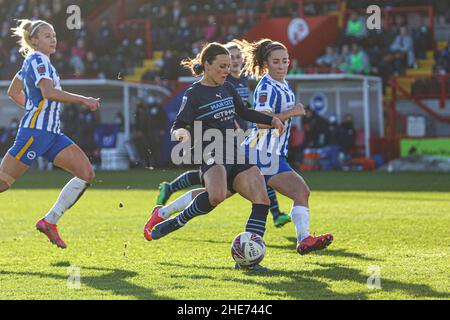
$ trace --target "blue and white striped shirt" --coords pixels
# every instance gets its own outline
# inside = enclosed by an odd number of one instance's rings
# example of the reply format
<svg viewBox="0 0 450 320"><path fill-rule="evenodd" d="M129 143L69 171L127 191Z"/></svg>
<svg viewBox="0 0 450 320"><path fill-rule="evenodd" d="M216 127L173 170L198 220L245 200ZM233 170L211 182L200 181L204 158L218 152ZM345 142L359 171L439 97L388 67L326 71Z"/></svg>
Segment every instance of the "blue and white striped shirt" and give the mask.
<svg viewBox="0 0 450 320"><path fill-rule="evenodd" d="M265 112L269 112L272 114L278 114L294 107L295 105L295 95L287 82L279 82L275 80L267 74L259 81L254 93L253 106L256 111ZM278 137L273 136L273 129L258 129L255 124L253 124L251 134L244 140L244 145L252 148L256 147L259 152L264 152L268 154L272 154L275 152L278 156L287 157L288 153L288 143L290 134L292 119L290 119L285 122L286 129L285 133Z"/></svg>
<svg viewBox="0 0 450 320"><path fill-rule="evenodd" d="M34 52L26 57L23 63L21 70L17 73L17 77L22 80L25 97L25 108L26 112L21 121L20 127L42 130L57 134L61 134L60 115L60 102L44 99L41 91L38 85L42 79L47 79L52 81L55 88L61 89L60 80L59 75L47 56L40 52Z"/></svg>

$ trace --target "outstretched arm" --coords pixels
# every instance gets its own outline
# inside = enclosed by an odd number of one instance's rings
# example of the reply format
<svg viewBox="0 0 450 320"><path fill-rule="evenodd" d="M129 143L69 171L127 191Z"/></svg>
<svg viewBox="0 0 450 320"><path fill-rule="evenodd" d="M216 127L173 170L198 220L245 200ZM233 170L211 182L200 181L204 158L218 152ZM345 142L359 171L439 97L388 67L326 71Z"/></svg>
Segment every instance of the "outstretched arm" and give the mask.
<svg viewBox="0 0 450 320"><path fill-rule="evenodd" d="M67 103L81 104L85 106L90 110L93 111L97 110L100 104L100 99L96 99L91 97L87 97L71 93L55 88L52 81L48 79L44 78L40 80L38 85L41 90L43 98L49 100Z"/></svg>

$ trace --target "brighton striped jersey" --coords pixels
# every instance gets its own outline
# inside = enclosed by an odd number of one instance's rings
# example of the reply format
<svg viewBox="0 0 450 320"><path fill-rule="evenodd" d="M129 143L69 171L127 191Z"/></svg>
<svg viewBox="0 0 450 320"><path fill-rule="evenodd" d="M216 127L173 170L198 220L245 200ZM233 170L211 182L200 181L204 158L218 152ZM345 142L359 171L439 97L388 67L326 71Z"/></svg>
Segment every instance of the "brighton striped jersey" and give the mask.
<svg viewBox="0 0 450 320"><path fill-rule="evenodd" d="M269 112L273 114L278 114L294 107L295 105L295 95L286 81L280 82L275 80L267 74L259 81L254 93L253 106L256 111L265 112ZM278 137L272 135L274 130L275 129L258 129L254 123L252 126L252 130L249 136L246 137L244 144L247 148L256 148L261 152L265 152L269 154L275 153L280 156L287 157L288 153L288 143L290 134L292 119L288 119L285 123L286 130L284 134Z"/></svg>
<svg viewBox="0 0 450 320"><path fill-rule="evenodd" d="M60 121L60 102L44 99L41 91L38 85L42 79L47 79L52 81L55 89L61 89L60 80L58 73L51 63L49 58L41 52L34 52L26 57L24 61L21 69L17 74L18 79L22 80L25 97L25 108L26 112L21 121L20 127L42 130L58 134L61 134Z"/></svg>

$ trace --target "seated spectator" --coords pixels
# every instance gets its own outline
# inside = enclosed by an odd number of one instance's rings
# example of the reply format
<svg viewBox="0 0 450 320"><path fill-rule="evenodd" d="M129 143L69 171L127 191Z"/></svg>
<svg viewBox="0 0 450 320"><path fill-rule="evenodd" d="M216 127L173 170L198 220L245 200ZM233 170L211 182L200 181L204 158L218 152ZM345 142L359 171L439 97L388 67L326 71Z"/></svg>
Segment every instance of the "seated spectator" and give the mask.
<svg viewBox="0 0 450 320"><path fill-rule="evenodd" d="M205 29L204 31L204 35L205 41L209 42L220 41L219 36L219 29L215 16L211 15L209 16L208 17L208 24Z"/></svg>
<svg viewBox="0 0 450 320"><path fill-rule="evenodd" d="M390 51L395 55L395 59L399 61L403 61L406 56L406 62L408 67L413 67L417 68L414 51L414 46L412 38L408 33L407 27L402 26L400 29L400 34L396 37L394 41L390 47Z"/></svg>
<svg viewBox="0 0 450 320"><path fill-rule="evenodd" d="M348 67L346 71L347 73L354 74L368 74L370 71L370 64L368 56L365 52L357 43L353 43L352 45L352 49L349 55L347 63Z"/></svg>
<svg viewBox="0 0 450 320"><path fill-rule="evenodd" d="M340 55L338 57L334 64L331 67L345 73L348 69L348 61L350 53L350 49L348 45L346 44L342 46Z"/></svg>
<svg viewBox="0 0 450 320"><path fill-rule="evenodd" d="M178 77L179 61L174 56L172 51L171 50L167 50L164 54L163 63L160 74L161 75L161 79L166 80L176 80Z"/></svg>
<svg viewBox="0 0 450 320"><path fill-rule="evenodd" d="M301 147L303 143L304 137L304 131L299 129L298 129L297 125L293 124L291 128L291 131L289 139L289 153L288 158L289 156L288 162L295 166L301 164Z"/></svg>
<svg viewBox="0 0 450 320"><path fill-rule="evenodd" d="M328 126L328 122L325 118L318 114L309 106L306 106L306 113L304 117L302 117L302 126L305 131L305 137L303 143L302 148L316 148L321 147L325 145L325 139L326 133Z"/></svg>
<svg viewBox="0 0 450 320"><path fill-rule="evenodd" d="M75 75L79 76L84 74L86 69L84 62L87 52L85 48L85 43L84 39L78 39L75 46L72 47L71 51L71 55L70 64L71 66L74 70Z"/></svg>
<svg viewBox="0 0 450 320"><path fill-rule="evenodd" d="M347 22L345 34L345 43L354 42L356 41L359 42L365 39L367 35L367 31L365 21L362 17L359 17L357 12L353 11L354 12L351 12L350 16Z"/></svg>
<svg viewBox="0 0 450 320"><path fill-rule="evenodd" d="M353 116L350 114L346 114L348 115L345 115L344 119L339 128L338 137L338 141L337 141L340 146L342 151L348 154L350 153L355 146L356 136L356 130L353 123Z"/></svg>
<svg viewBox="0 0 450 320"><path fill-rule="evenodd" d="M302 74L303 72L302 68L299 66L298 61L298 60L294 58L294 59L291 60L290 68L288 74L293 75L298 74Z"/></svg>
<svg viewBox="0 0 450 320"><path fill-rule="evenodd" d="M326 67L330 68L335 64L339 57L339 56L334 47L330 46L329 45L326 49L326 53L318 58L316 61L316 64L321 67Z"/></svg>
<svg viewBox="0 0 450 320"><path fill-rule="evenodd" d="M447 43L447 47L440 51L436 51L434 55L436 63L435 70L434 72L438 74L449 74L450 72L450 38Z"/></svg>

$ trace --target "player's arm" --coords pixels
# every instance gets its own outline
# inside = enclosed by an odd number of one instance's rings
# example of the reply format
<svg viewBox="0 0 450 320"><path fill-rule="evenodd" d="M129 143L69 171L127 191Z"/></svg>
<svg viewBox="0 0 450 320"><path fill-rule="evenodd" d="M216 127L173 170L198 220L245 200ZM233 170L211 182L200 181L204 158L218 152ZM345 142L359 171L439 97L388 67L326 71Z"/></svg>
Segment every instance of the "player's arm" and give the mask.
<svg viewBox="0 0 450 320"><path fill-rule="evenodd" d="M23 108L25 107L25 97L24 93L22 89L22 78L21 80L17 74L13 79L8 89L7 93L8 97L12 100L18 105Z"/></svg>
<svg viewBox="0 0 450 320"><path fill-rule="evenodd" d="M182 102L181 106L174 123L171 129L171 135L178 141L184 142L189 140L190 134L188 128L194 122L195 116L194 112L195 106L197 102L194 95L192 93L192 89L189 89L182 98Z"/></svg>
<svg viewBox="0 0 450 320"><path fill-rule="evenodd" d="M261 125L267 128L274 128L279 130L279 135L283 134L285 129L283 123L277 117L266 114L246 107L241 98L237 93L233 86L232 88L228 89L232 92L235 104L236 112L241 118L247 121L255 123L258 125Z"/></svg>
<svg viewBox="0 0 450 320"><path fill-rule="evenodd" d="M291 109L287 110L278 114L275 114L274 116L279 118L280 120L284 122L287 120L288 120L293 117L306 115L305 114L305 109L303 104L300 103L296 105Z"/></svg>
<svg viewBox="0 0 450 320"><path fill-rule="evenodd" d="M81 104L87 107L89 110L94 111L98 109L100 102L99 98L96 99L91 97L86 97L81 95L75 94L68 92L55 88L52 81L46 78L42 78L39 82L38 85L41 90L44 99L66 103Z"/></svg>

